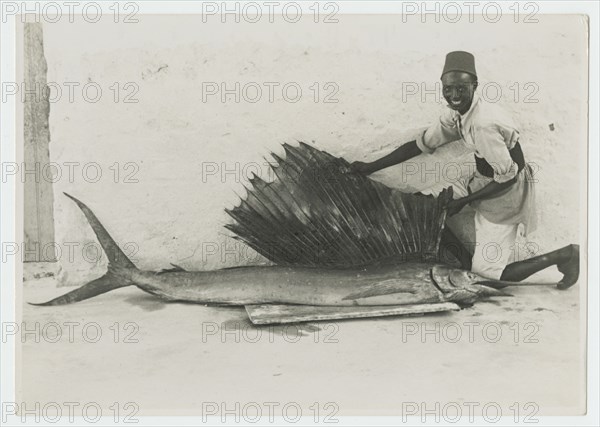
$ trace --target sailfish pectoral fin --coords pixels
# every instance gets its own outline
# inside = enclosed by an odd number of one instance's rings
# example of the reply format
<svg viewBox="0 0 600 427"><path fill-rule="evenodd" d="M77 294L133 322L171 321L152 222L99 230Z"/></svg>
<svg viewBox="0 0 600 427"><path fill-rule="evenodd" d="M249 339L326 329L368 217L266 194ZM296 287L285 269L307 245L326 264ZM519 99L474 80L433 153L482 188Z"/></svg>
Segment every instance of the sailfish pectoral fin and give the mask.
<svg viewBox="0 0 600 427"><path fill-rule="evenodd" d="M400 281L395 279L391 279L361 287L362 289L341 299L344 300L353 300L399 293L415 294L414 290L407 288L406 283Z"/></svg>

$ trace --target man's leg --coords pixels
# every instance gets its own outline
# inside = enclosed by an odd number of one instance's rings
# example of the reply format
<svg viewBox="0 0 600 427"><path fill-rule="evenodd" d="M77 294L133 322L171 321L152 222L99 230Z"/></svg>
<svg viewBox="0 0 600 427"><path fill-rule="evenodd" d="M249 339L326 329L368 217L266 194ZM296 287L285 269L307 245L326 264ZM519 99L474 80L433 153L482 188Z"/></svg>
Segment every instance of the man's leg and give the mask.
<svg viewBox="0 0 600 427"><path fill-rule="evenodd" d="M576 283L579 275L579 245L572 244L551 252L528 259L507 264L511 256L516 240L517 226L495 224L488 221L477 212L475 218L477 244L474 255L472 271L485 277L516 282L521 281L534 274L555 264L564 277L556 286L560 289L566 289Z"/></svg>
<svg viewBox="0 0 600 427"><path fill-rule="evenodd" d="M503 272L512 256L517 235L518 225L506 224L496 224L489 221L477 211L474 218L475 224L475 233L476 243L472 263L472 271L484 277L497 280L500 279Z"/></svg>
<svg viewBox="0 0 600 427"><path fill-rule="evenodd" d="M575 245L571 244L557 250L525 260L512 263L506 266L501 276L501 280L516 281L520 281L550 266L557 265L558 268L564 275L563 279L556 285L561 289L565 289L571 286L577 281L579 273L579 245Z"/></svg>

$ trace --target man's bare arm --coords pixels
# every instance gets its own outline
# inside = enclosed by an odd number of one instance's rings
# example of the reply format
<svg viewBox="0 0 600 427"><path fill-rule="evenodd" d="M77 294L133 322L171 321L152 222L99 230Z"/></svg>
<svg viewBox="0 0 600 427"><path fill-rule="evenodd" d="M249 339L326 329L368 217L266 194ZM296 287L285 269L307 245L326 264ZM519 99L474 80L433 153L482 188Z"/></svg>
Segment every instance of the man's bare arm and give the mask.
<svg viewBox="0 0 600 427"><path fill-rule="evenodd" d="M503 183L499 183L494 180L479 190L462 198L450 201L448 205L448 215L450 216L460 212L464 206L474 201L488 199L508 188L514 184L517 181L518 175L510 180ZM523 168L519 168L520 171Z"/></svg>
<svg viewBox="0 0 600 427"><path fill-rule="evenodd" d="M415 140L413 140L401 146L389 154L373 162L353 162L351 166L354 172L357 172L366 174L370 174L382 169L398 164L417 156L423 152L418 147Z"/></svg>
<svg viewBox="0 0 600 427"><path fill-rule="evenodd" d="M516 183L517 177L512 179L503 183L499 183L495 181L491 182L476 192L472 193L465 197L465 203L469 203L477 200L490 198Z"/></svg>

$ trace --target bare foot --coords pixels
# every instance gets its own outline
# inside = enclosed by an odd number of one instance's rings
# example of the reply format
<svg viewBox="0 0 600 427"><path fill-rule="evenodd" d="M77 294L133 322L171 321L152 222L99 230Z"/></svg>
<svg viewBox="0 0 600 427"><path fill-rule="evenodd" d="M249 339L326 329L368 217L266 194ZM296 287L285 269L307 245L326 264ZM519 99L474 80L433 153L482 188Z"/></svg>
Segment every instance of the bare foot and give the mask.
<svg viewBox="0 0 600 427"><path fill-rule="evenodd" d="M557 283L557 288L563 290L567 289L576 283L578 279L579 275L579 245L573 243L570 247L570 256L563 261L558 263L557 266L558 270L564 275L562 280Z"/></svg>

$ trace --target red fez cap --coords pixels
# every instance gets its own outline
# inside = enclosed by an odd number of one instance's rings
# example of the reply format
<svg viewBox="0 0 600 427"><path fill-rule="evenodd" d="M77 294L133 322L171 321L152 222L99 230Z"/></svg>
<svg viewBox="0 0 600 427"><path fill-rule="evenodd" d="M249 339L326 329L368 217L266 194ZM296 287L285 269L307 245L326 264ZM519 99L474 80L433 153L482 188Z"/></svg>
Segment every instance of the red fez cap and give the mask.
<svg viewBox="0 0 600 427"><path fill-rule="evenodd" d="M442 74L443 75L448 72L455 71L465 72L477 77L475 66L475 61L474 57L471 53L463 51L454 51L447 54Z"/></svg>

